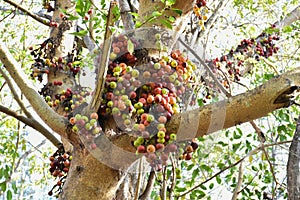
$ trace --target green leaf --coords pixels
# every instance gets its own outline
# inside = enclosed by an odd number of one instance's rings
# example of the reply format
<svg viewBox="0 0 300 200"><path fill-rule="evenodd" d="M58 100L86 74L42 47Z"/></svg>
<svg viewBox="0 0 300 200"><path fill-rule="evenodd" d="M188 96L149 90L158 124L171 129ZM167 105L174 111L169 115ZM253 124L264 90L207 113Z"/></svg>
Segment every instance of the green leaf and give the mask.
<svg viewBox="0 0 300 200"><path fill-rule="evenodd" d="M172 10L176 13L181 16L182 14L182 10L180 9L172 8Z"/></svg>
<svg viewBox="0 0 300 200"><path fill-rule="evenodd" d="M233 138L236 139L240 139L242 135L237 133L237 131L234 131L234 133Z"/></svg>
<svg viewBox="0 0 300 200"><path fill-rule="evenodd" d="M190 199L197 199L197 196L195 192L192 192L190 195Z"/></svg>
<svg viewBox="0 0 300 200"><path fill-rule="evenodd" d="M192 173L192 179L194 179L198 176L199 172L199 168L196 168Z"/></svg>
<svg viewBox="0 0 300 200"><path fill-rule="evenodd" d="M158 11L154 11L152 14L153 17L158 17L162 15L162 13Z"/></svg>
<svg viewBox="0 0 300 200"><path fill-rule="evenodd" d="M176 17L170 16L169 15L168 19L171 23L175 22L176 19L174 18Z"/></svg>
<svg viewBox="0 0 300 200"><path fill-rule="evenodd" d="M224 147L229 145L223 142L224 141L220 141L217 143Z"/></svg>
<svg viewBox="0 0 300 200"><path fill-rule="evenodd" d="M218 168L222 170L224 167L225 169L225 164L220 162L217 164Z"/></svg>
<svg viewBox="0 0 300 200"><path fill-rule="evenodd" d="M16 185L16 182L14 180L11 185L14 192L16 194L18 189Z"/></svg>
<svg viewBox="0 0 300 200"><path fill-rule="evenodd" d="M200 107L204 106L203 99L197 99L198 105Z"/></svg>
<svg viewBox="0 0 300 200"><path fill-rule="evenodd" d="M7 193L7 200L12 200L12 194L11 190L8 190Z"/></svg>
<svg viewBox="0 0 300 200"><path fill-rule="evenodd" d="M142 22L138 21L136 21L135 26L135 28L140 28L142 26Z"/></svg>
<svg viewBox="0 0 300 200"><path fill-rule="evenodd" d="M82 30L78 32L69 33L76 36L83 37L86 35L87 35L88 31L86 30Z"/></svg>
<svg viewBox="0 0 300 200"><path fill-rule="evenodd" d="M258 168L254 166L251 167L253 171L258 171Z"/></svg>
<svg viewBox="0 0 300 200"><path fill-rule="evenodd" d="M214 183L212 183L209 185L209 189L213 189L214 185Z"/></svg>
<svg viewBox="0 0 300 200"><path fill-rule="evenodd" d="M76 7L75 8L77 13L82 17L84 17L85 13L83 13L83 11L84 5L83 0L77 0Z"/></svg>
<svg viewBox="0 0 300 200"><path fill-rule="evenodd" d="M217 177L216 175L216 180L218 184L221 184L222 181L219 175Z"/></svg>
<svg viewBox="0 0 300 200"><path fill-rule="evenodd" d="M5 182L2 182L0 185L1 191L5 192L7 187L7 186Z"/></svg>
<svg viewBox="0 0 300 200"><path fill-rule="evenodd" d="M198 199L204 198L206 195L203 191L199 191Z"/></svg>
<svg viewBox="0 0 300 200"><path fill-rule="evenodd" d="M8 166L6 166L3 172L5 179L9 178L9 172L10 170Z"/></svg>
<svg viewBox="0 0 300 200"><path fill-rule="evenodd" d="M132 54L134 51L134 45L131 40L128 40L128 43L127 48L128 52Z"/></svg>
<svg viewBox="0 0 300 200"><path fill-rule="evenodd" d="M186 191L186 188L182 188L179 187L177 188L176 189L177 192L182 192Z"/></svg>
<svg viewBox="0 0 300 200"><path fill-rule="evenodd" d="M78 16L70 15L68 16L68 20L76 20L80 18Z"/></svg>
<svg viewBox="0 0 300 200"><path fill-rule="evenodd" d="M204 190L207 190L206 186L202 185L200 185L200 188Z"/></svg>
<svg viewBox="0 0 300 200"><path fill-rule="evenodd" d="M292 27L290 26L287 26L283 27L282 31L285 33L289 33L293 31Z"/></svg>
<svg viewBox="0 0 300 200"><path fill-rule="evenodd" d="M171 6L175 4L176 2L176 0L167 0L166 2L166 6Z"/></svg>
<svg viewBox="0 0 300 200"><path fill-rule="evenodd" d="M233 151L234 152L238 151L237 150L241 145L241 143L237 143L232 145Z"/></svg>
<svg viewBox="0 0 300 200"><path fill-rule="evenodd" d="M162 20L164 19L160 20L161 25L162 24L167 28L172 29L172 25L171 24L168 20Z"/></svg>
<svg viewBox="0 0 300 200"><path fill-rule="evenodd" d="M187 171L191 170L194 166L194 164L190 164L187 168Z"/></svg>
<svg viewBox="0 0 300 200"><path fill-rule="evenodd" d="M204 164L200 165L200 168L204 170L209 172L210 170L211 172L211 168L208 166Z"/></svg>
<svg viewBox="0 0 300 200"><path fill-rule="evenodd" d="M117 21L120 17L120 11L118 6L117 6L113 8L112 11L112 12L114 16L114 21Z"/></svg>
<svg viewBox="0 0 300 200"><path fill-rule="evenodd" d="M129 14L130 14L135 18L139 18L139 14L135 12L129 12Z"/></svg>

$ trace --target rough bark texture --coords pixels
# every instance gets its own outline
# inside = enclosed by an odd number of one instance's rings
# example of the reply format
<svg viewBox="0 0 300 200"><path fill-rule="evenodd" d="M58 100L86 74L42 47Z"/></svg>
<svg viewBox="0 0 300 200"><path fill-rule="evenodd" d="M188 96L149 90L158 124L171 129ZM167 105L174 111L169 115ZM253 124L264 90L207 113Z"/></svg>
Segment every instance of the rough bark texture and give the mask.
<svg viewBox="0 0 300 200"><path fill-rule="evenodd" d="M58 0L55 4L55 10L53 13L52 21L58 23L59 25L57 28L53 27L50 32L50 37L53 43L53 48L51 52L51 57L64 57L68 55L68 53L72 52L75 36L69 33L76 32L76 22L74 19L73 21L65 20L60 16L63 13L59 9L64 9L68 13L74 15L76 14L75 10L76 2L69 0ZM52 90L55 90L54 94L58 92L58 90L64 90L74 87L75 83L75 77L69 75L64 73L57 73L55 67L53 70L52 67L48 76L48 83L52 83L54 81L62 81L63 85L59 88L55 87L52 87Z"/></svg>
<svg viewBox="0 0 300 200"><path fill-rule="evenodd" d="M74 157L68 176L67 182L65 184L64 191L59 199L63 199L67 200L72 199L84 200L88 199L92 200L107 199L114 199L115 193L119 186L123 178L119 171L110 168L106 166L93 157L94 156L83 151L82 150L74 149L73 157Z"/></svg>
<svg viewBox="0 0 300 200"><path fill-rule="evenodd" d="M289 155L287 167L287 177L288 199L291 200L299 200L300 198L300 148L300 115L297 124L296 129L291 145L289 149Z"/></svg>

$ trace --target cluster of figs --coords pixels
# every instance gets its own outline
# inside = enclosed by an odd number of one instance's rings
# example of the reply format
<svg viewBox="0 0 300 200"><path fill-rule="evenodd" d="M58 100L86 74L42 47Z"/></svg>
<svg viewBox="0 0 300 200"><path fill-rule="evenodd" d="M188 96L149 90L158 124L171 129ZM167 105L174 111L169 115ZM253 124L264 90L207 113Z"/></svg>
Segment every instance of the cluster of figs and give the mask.
<svg viewBox="0 0 300 200"><path fill-rule="evenodd" d="M112 116L120 129L134 134L136 138L133 144L136 149L137 154L145 155L150 164L154 169L159 170L166 165L171 153L181 159L188 160L192 159L192 153L196 150L198 146L195 140L182 142L176 142L177 134L168 130L167 125L173 115L179 113L190 98L187 96L192 94L193 86L197 81L194 73L197 67L179 50L174 50L168 54L159 58L147 57L145 62L140 62L138 56L142 50L140 41L127 35L120 35L113 38L106 77L105 87L100 108L98 113L100 119L107 117ZM155 36L157 43L160 43L161 36L158 32ZM134 51L130 52L131 45L134 47Z"/></svg>
<svg viewBox="0 0 300 200"><path fill-rule="evenodd" d="M71 156L70 152L65 152L63 146L60 146L56 152L52 155L51 155L49 159L50 161L50 166L49 170L52 176L58 179L56 183L48 193L49 196L57 196L62 192L62 188L65 182L67 175L68 174L72 159L72 154Z"/></svg>
<svg viewBox="0 0 300 200"><path fill-rule="evenodd" d="M145 58L141 58L140 54L144 51L142 41L128 35L122 34L113 37L110 53L101 105L97 113L92 113L87 116L82 114L78 109L82 104L87 102L87 97L93 94L91 91L78 85L72 88L64 87L64 81L60 79L49 82L45 86L40 92L49 106L55 109L62 108L64 116L68 118L70 127L73 132L78 132L84 139L87 143L90 149L95 149L98 147L94 140L102 134L105 127L101 126L107 117L113 117L119 129L128 132L136 137L132 144L136 149L137 154L145 155L150 164L153 169L160 170L162 166L166 165L171 153L181 159L188 160L192 159L192 153L196 150L198 146L195 140L191 141L178 142L176 133L168 131L167 124L173 115L179 113L191 99L190 97L193 93L194 85L197 81L194 73L197 67L187 57L184 53L179 50L174 50L159 57L151 57L145 54ZM36 49L30 48L35 61L32 65L32 77L42 81L43 75L51 73L56 74L61 73L73 78L83 70L81 61L73 52L63 58L49 57L53 45L51 40L47 40ZM161 44L161 34L155 34L156 43ZM53 91L58 92L53 95Z"/></svg>

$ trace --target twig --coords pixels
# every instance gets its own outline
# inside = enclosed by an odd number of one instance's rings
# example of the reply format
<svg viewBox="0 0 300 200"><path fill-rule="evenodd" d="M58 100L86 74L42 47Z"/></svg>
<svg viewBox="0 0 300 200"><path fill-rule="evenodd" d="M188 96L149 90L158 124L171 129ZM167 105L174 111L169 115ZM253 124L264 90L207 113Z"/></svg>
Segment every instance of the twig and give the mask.
<svg viewBox="0 0 300 200"><path fill-rule="evenodd" d="M264 135L260 128L257 126L253 120L251 120L250 123L257 133L258 133L259 139L260 140L263 152L265 154L267 162L268 162L273 178L277 186L279 184L276 178L273 166L269 158L268 152L265 149L264 143L266 140Z"/></svg>
<svg viewBox="0 0 300 200"><path fill-rule="evenodd" d="M23 7L22 6L17 4L16 2L9 0L4 0L4 2L8 3L13 6L22 11L25 13L26 13L31 17L41 23L47 26L50 26L50 22L41 18L37 15L33 13L27 9Z"/></svg>
<svg viewBox="0 0 300 200"><path fill-rule="evenodd" d="M5 81L0 88L0 93L2 91L4 87L7 83Z"/></svg>
<svg viewBox="0 0 300 200"><path fill-rule="evenodd" d="M155 181L155 172L153 171L151 171L149 175L148 180L146 187L144 191L141 195L139 199L140 200L148 200L152 190L153 185Z"/></svg>
<svg viewBox="0 0 300 200"><path fill-rule="evenodd" d="M163 179L162 183L163 181L162 185L163 184L161 188L160 194L161 200L166 200L167 185L166 172L166 167L164 167L163 170Z"/></svg>
<svg viewBox="0 0 300 200"><path fill-rule="evenodd" d="M40 10L39 12L35 12L33 13L41 18L44 18L48 20L50 20L53 18L49 15L42 12L44 11ZM6 12L6 11L10 11L11 13L15 11L16 10L8 8L1 6L0 5L0 10ZM27 13L25 13L21 11L15 14L23 15L27 15Z"/></svg>
<svg viewBox="0 0 300 200"><path fill-rule="evenodd" d="M201 59L193 49L183 41L182 40L181 38L177 39L180 41L182 45L186 47L195 57L206 69L211 77L212 77L219 89L228 97L232 96L231 95L223 86L215 76L211 69L210 68L205 62L203 59Z"/></svg>
<svg viewBox="0 0 300 200"><path fill-rule="evenodd" d="M248 86L238 81L233 81L236 83L239 85L240 85L246 88L248 92L250 90Z"/></svg>
<svg viewBox="0 0 300 200"><path fill-rule="evenodd" d="M239 189L240 190L243 179L243 161L240 162L238 177L237 185L236 185L232 198L232 200L236 200L239 193Z"/></svg>
<svg viewBox="0 0 300 200"><path fill-rule="evenodd" d="M253 176L249 182L239 191L238 190L238 195L240 193L251 184L254 179L258 174L258 170L255 175L256 176Z"/></svg>
<svg viewBox="0 0 300 200"><path fill-rule="evenodd" d="M176 174L175 170L176 172L175 166L175 162L171 154L170 159L172 166L172 180L170 189L169 194L169 199L172 200L173 198L172 194L174 190L176 183Z"/></svg>
<svg viewBox="0 0 300 200"><path fill-rule="evenodd" d="M0 69L0 73L4 78L6 82L7 83L9 88L12 93L14 98L17 102L21 109L25 114L28 118L33 118L31 114L27 109L19 97L11 81L4 71L3 71L1 67Z"/></svg>
<svg viewBox="0 0 300 200"><path fill-rule="evenodd" d="M255 123L253 120L250 120L249 122L254 129L258 135L260 142L264 143L266 140L266 139L263 132L262 131Z"/></svg>
<svg viewBox="0 0 300 200"><path fill-rule="evenodd" d="M90 9L92 9L92 13L90 15L89 26L88 30L90 35L90 38L94 41L95 41L94 37L93 26L94 24L93 19L95 15L93 8L95 7L94 4L94 0L90 0L91 4L92 4Z"/></svg>
<svg viewBox="0 0 300 200"><path fill-rule="evenodd" d="M261 150L265 147L269 147L283 144L290 143L291 143L290 139L289 141L285 141L274 143L269 144L265 144L264 147L260 146L252 150L246 155L242 158L236 162L226 167L215 174L209 178L197 185L183 193L178 195L177 198L182 197L187 194L198 188L204 184L208 182L217 176L229 169L237 165L241 162L246 158L256 153Z"/></svg>
<svg viewBox="0 0 300 200"><path fill-rule="evenodd" d="M205 27L206 27L205 31L202 31L198 32L198 38L201 38L202 36L207 34L208 30L212 29L211 28L215 23L219 16L221 12L221 8L222 9L226 6L229 1L228 0L226 1L221 1L213 12L213 13L205 23Z"/></svg>
<svg viewBox="0 0 300 200"><path fill-rule="evenodd" d="M273 64L268 60L262 56L260 56L260 60L261 59L269 66L273 69L277 76L278 75L281 73L279 73L274 65L275 64Z"/></svg>
<svg viewBox="0 0 300 200"><path fill-rule="evenodd" d="M0 23L10 16L13 12L12 10L10 13L3 17L0 21Z"/></svg>
<svg viewBox="0 0 300 200"><path fill-rule="evenodd" d="M6 114L15 118L25 124L37 130L38 131L50 141L54 146L59 147L59 145L61 142L50 132L42 125L37 121L35 119L31 119L17 113L1 105L0 106L0 112L2 112Z"/></svg>
<svg viewBox="0 0 300 200"><path fill-rule="evenodd" d="M98 67L98 72L95 95L94 94L90 104L88 110L93 112L98 110L101 104L102 99L102 95L105 83L105 79L107 71L108 65L107 66L109 56L108 56L110 51L112 39L111 36L112 36L112 32L109 27L112 27L114 23L113 21L114 15L112 11L117 6L116 2L112 1L110 4L110 7L108 13L106 28L104 39L102 54L100 63Z"/></svg>

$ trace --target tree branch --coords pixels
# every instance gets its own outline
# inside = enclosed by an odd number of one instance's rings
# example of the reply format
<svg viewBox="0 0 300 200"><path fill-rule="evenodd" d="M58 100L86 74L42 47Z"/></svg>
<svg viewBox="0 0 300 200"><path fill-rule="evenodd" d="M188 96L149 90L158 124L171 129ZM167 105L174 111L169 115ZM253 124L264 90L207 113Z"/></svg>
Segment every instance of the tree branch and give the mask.
<svg viewBox="0 0 300 200"><path fill-rule="evenodd" d="M95 94L94 94L88 109L89 111L96 112L99 108L101 104L102 99L102 95L105 83L105 79L108 65L107 64L109 56L110 49L111 43L111 37L112 33L110 29L110 27L114 25L113 21L114 15L112 11L116 6L116 2L111 1L107 19L106 29L104 39L103 47L100 64L99 63L98 70L97 80L96 87Z"/></svg>
<svg viewBox="0 0 300 200"><path fill-rule="evenodd" d="M150 196L154 182L155 182L155 172L153 171L151 171L149 175L148 180L146 187L144 191L141 195L139 199L142 200L148 200Z"/></svg>
<svg viewBox="0 0 300 200"><path fill-rule="evenodd" d="M300 84L300 68L292 70L270 80L264 84L252 90L224 100L214 103L183 113L176 114L167 125L167 130L177 133L178 140L186 140L212 133L216 131L234 126L255 119L260 118L277 109L290 106L292 104L291 97L293 92L299 88Z"/></svg>
<svg viewBox="0 0 300 200"><path fill-rule="evenodd" d="M299 158L300 152L300 114L297 123L296 130L291 144L289 150L289 154L287 166L287 178L288 198L289 200L293 200L300 199L300 181L299 183L300 177L300 156Z"/></svg>
<svg viewBox="0 0 300 200"><path fill-rule="evenodd" d="M26 124L30 126L38 131L43 135L51 142L52 142L54 146L58 147L58 145L60 142L53 134L40 123L36 120L34 118L31 114L27 109L19 97L11 81L4 71L0 67L0 73L4 78L10 89L12 93L14 98L17 102L21 109L25 114L28 118L25 118L29 120L25 121L19 120ZM33 122L29 124L27 123L31 121ZM18 115L17 112L16 114Z"/></svg>
<svg viewBox="0 0 300 200"><path fill-rule="evenodd" d="M134 25L133 18L131 14L128 12L132 12L129 4L128 0L119 0L119 4L121 16L125 31L129 31L133 29L134 29Z"/></svg>
<svg viewBox="0 0 300 200"><path fill-rule="evenodd" d="M27 109L19 97L10 79L9 78L2 69L1 67L0 69L0 73L4 78L6 82L7 83L10 90L13 95L14 98L20 107L21 109L25 114L28 118L33 118L30 112L29 113Z"/></svg>
<svg viewBox="0 0 300 200"><path fill-rule="evenodd" d="M210 76L212 77L214 81L217 86L227 97L231 96L231 95L223 86L219 81L208 65L206 64L204 60L200 58L194 50L190 48L190 46L185 43L181 38L179 38L179 42L190 51L201 64L202 65L204 66L209 75Z"/></svg>
<svg viewBox="0 0 300 200"><path fill-rule="evenodd" d="M4 0L4 2L8 3L18 9L27 14L34 19L43 24L47 26L50 26L50 22L41 18L37 15L31 12L27 9L23 7L22 6L17 4L16 2L9 0Z"/></svg>
<svg viewBox="0 0 300 200"><path fill-rule="evenodd" d="M238 180L233 194L232 199L232 200L236 200L240 190L243 180L243 161L240 162L238 177Z"/></svg>
<svg viewBox="0 0 300 200"><path fill-rule="evenodd" d="M198 34L196 38L196 40L200 38L204 35L207 35L208 31L212 28L213 24L214 26L217 19L218 19L224 7L228 4L229 0L224 0L220 1L216 8L213 12L213 13L205 23L205 30L203 31L198 32Z"/></svg>
<svg viewBox="0 0 300 200"><path fill-rule="evenodd" d="M50 20L53 18L49 15L42 12L44 11L40 10L39 12L35 12L33 13L41 18L44 18L48 20ZM1 6L0 5L0 10L5 12L7 11L14 12L14 10L12 9ZM26 15L27 15L27 13L21 11L18 13L15 14Z"/></svg>
<svg viewBox="0 0 300 200"><path fill-rule="evenodd" d="M298 6L297 6L294 10L289 13L281 20L274 23L278 28L283 28L283 27L291 25L292 23L300 19L300 5Z"/></svg>
<svg viewBox="0 0 300 200"><path fill-rule="evenodd" d="M13 79L25 96L36 112L46 124L59 134L65 136L65 130L66 128L65 123L65 119L48 106L47 104L41 97L35 89L29 82L26 78L27 77L24 73L19 63L16 61L7 48L1 41L0 43L0 59Z"/></svg>
<svg viewBox="0 0 300 200"><path fill-rule="evenodd" d="M48 130L37 121L35 119L31 119L17 113L1 105L0 106L0 112L2 112L6 114L15 118L25 124L33 128L38 131L48 139L54 146L59 147L59 145L61 142Z"/></svg>

